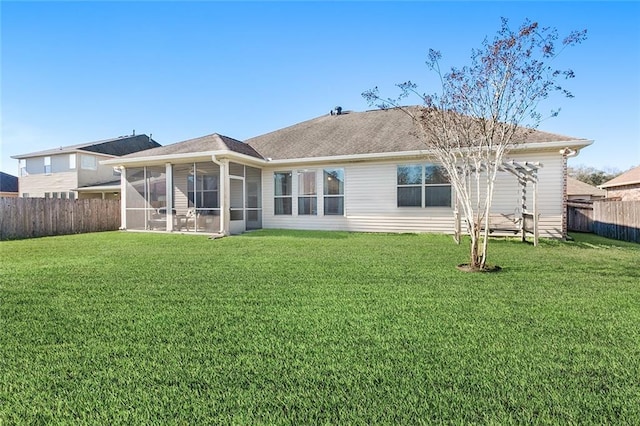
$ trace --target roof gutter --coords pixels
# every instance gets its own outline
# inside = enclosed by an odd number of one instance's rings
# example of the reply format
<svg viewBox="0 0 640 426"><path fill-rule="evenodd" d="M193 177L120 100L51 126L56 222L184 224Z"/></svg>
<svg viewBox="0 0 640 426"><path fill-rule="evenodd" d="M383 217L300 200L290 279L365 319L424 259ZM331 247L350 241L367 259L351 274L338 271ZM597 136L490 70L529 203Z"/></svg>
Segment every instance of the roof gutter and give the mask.
<svg viewBox="0 0 640 426"><path fill-rule="evenodd" d="M170 154L129 158L118 157L114 159L99 161L105 165L130 166L156 164L165 164L169 162L184 162L200 160L204 161L214 159L219 160L225 158L238 160L259 166L282 165L297 163L315 164L337 162L361 162L365 161L416 158L433 155L433 151L429 149L423 150L403 151L375 153L295 158L274 160L270 158L262 159L228 150L220 151L209 151L190 153ZM581 148L591 145L594 140L576 140L529 143L517 144L511 151L533 149L545 150L572 147L577 153Z"/></svg>
<svg viewBox="0 0 640 426"><path fill-rule="evenodd" d="M385 160L397 158L415 158L433 155L433 150L425 149L426 150L403 151L379 153L357 154L331 156L282 159L273 160L267 157L268 165L283 165L291 163L305 163L310 164L336 162L358 162L370 160ZM591 145L594 140L571 140L569 141L561 141L529 143L517 144L511 151L517 151L531 149L545 150L572 147L576 156L581 148Z"/></svg>
<svg viewBox="0 0 640 426"><path fill-rule="evenodd" d="M188 162L188 160L210 160L213 158L229 158L260 165L267 164L266 160L257 158L247 155L225 150L226 151L210 151L161 155L126 158L119 157L113 159L100 161L100 164L106 165L129 166L156 164L165 164L168 162Z"/></svg>

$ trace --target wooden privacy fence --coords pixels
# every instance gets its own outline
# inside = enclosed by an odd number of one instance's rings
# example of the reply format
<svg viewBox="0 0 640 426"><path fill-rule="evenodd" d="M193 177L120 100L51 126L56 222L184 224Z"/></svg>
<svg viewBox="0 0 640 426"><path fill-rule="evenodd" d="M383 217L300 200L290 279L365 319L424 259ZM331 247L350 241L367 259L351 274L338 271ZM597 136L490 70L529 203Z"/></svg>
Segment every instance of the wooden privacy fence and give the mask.
<svg viewBox="0 0 640 426"><path fill-rule="evenodd" d="M593 233L593 202L589 201L567 201L567 226L569 231L586 232Z"/></svg>
<svg viewBox="0 0 640 426"><path fill-rule="evenodd" d="M640 201L596 201L593 205L593 232L601 236L619 240L640 243Z"/></svg>
<svg viewBox="0 0 640 426"><path fill-rule="evenodd" d="M569 201L567 205L567 210L568 228L570 231L591 232L604 237L620 240L640 243L640 201L611 201L604 200L591 203Z"/></svg>
<svg viewBox="0 0 640 426"><path fill-rule="evenodd" d="M116 230L120 227L120 200L84 199L72 200L68 199L38 198L0 198L0 240L20 239L36 237L82 233Z"/></svg>

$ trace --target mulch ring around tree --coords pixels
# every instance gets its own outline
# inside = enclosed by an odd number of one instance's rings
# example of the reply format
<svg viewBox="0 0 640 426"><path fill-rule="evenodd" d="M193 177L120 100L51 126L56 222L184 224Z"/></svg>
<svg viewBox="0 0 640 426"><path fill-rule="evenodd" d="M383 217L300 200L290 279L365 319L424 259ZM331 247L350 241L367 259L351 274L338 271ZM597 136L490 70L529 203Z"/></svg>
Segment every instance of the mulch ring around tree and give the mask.
<svg viewBox="0 0 640 426"><path fill-rule="evenodd" d="M464 272L479 272L488 273L495 272L499 272L503 269L499 266L495 265L487 265L486 264L484 268L479 268L473 267L469 264L459 264L456 268Z"/></svg>

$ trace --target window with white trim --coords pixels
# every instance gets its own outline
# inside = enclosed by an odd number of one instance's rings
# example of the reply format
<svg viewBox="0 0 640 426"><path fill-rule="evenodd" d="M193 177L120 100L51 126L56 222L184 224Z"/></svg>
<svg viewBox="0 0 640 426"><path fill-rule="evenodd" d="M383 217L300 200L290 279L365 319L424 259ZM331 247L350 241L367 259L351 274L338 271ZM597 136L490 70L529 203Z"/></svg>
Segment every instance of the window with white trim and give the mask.
<svg viewBox="0 0 640 426"><path fill-rule="evenodd" d="M292 171L286 171L284 172L274 172L274 215L292 215Z"/></svg>
<svg viewBox="0 0 640 426"><path fill-rule="evenodd" d="M70 155L69 153L69 169L71 170L76 169L76 155L75 153L71 153Z"/></svg>
<svg viewBox="0 0 640 426"><path fill-rule="evenodd" d="M44 159L44 171L45 175L50 175L51 173L51 157L49 156L45 156Z"/></svg>
<svg viewBox="0 0 640 426"><path fill-rule="evenodd" d="M28 176L27 168L26 159L20 159L19 162L20 177Z"/></svg>
<svg viewBox="0 0 640 426"><path fill-rule="evenodd" d="M305 170L298 172L298 215L317 215L317 201L316 178L316 170L310 171Z"/></svg>
<svg viewBox="0 0 640 426"><path fill-rule="evenodd" d="M441 166L427 163L422 165L418 164L414 165L399 165L397 168L397 207L451 207L452 203L452 194L451 185L445 169Z"/></svg>
<svg viewBox="0 0 640 426"><path fill-rule="evenodd" d="M323 169L324 203L324 215L344 215L344 169L342 168Z"/></svg>

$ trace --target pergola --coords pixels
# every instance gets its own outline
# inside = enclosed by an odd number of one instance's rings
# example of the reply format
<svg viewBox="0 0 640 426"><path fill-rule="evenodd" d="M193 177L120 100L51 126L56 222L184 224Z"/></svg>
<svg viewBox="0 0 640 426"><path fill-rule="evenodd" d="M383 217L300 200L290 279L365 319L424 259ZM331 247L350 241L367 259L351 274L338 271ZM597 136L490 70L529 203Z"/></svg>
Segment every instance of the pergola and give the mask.
<svg viewBox="0 0 640 426"><path fill-rule="evenodd" d="M502 162L499 168L500 171L508 172L516 177L520 185L521 203L519 211L520 217L509 218L507 215L491 215L485 219L486 226L489 226L489 233L498 232L511 232L515 234L520 233L522 241L525 242L527 233L533 234L534 242L534 246L538 245L539 232L538 228L537 193L538 171L543 165L538 162L517 162L512 160ZM456 207L454 211L455 225L454 237L459 243L461 232L461 222L456 200ZM531 182L533 191L531 211L528 207L527 192L527 184Z"/></svg>

